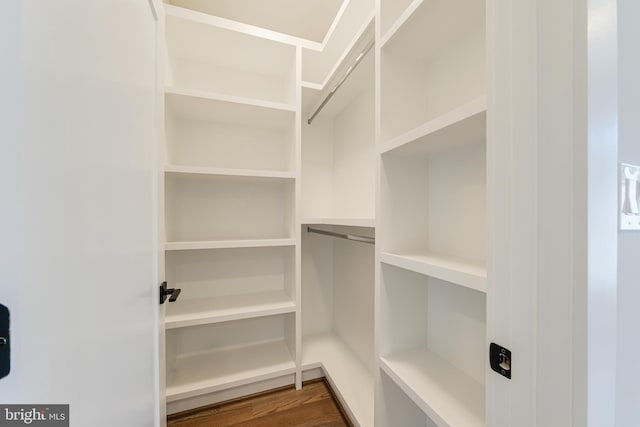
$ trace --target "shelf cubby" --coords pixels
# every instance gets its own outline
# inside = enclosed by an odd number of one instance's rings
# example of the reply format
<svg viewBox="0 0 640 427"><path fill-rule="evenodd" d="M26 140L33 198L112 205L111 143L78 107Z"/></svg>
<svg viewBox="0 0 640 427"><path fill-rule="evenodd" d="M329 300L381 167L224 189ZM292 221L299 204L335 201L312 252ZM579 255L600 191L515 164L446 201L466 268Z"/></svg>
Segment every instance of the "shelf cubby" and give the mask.
<svg viewBox="0 0 640 427"><path fill-rule="evenodd" d="M174 287L182 288L182 292L178 301L167 305L165 324L168 329L294 312L296 308L295 301L295 277L294 252L293 247L266 247L262 248L245 248L175 251L166 253L166 279Z"/></svg>
<svg viewBox="0 0 640 427"><path fill-rule="evenodd" d="M283 376L294 374L296 370L295 357L295 319L293 314L285 314L257 318L168 330L166 342L167 366L167 379L166 396L168 402L173 402Z"/></svg>
<svg viewBox="0 0 640 427"><path fill-rule="evenodd" d="M165 98L166 160L169 165L176 167L194 167L245 171L245 173L263 174L278 173L293 176L295 145L295 111L281 106L262 103L246 104L237 99L231 100L219 97L200 96L192 91L167 88Z"/></svg>
<svg viewBox="0 0 640 427"><path fill-rule="evenodd" d="M181 242L206 242L227 241L286 239L293 237L294 217L294 189L293 180L288 179L188 174L168 174L166 178L166 231L169 249L174 242L179 246Z"/></svg>
<svg viewBox="0 0 640 427"><path fill-rule="evenodd" d="M236 29L224 28L198 17L202 14L166 4L166 42L165 81L166 85L218 94L227 95L291 105L295 105L296 63L296 47L243 32L243 26L238 24Z"/></svg>
<svg viewBox="0 0 640 427"><path fill-rule="evenodd" d="M302 371L320 367L334 387L348 413L362 426L373 425L374 379L374 246L369 244L309 233L303 226L302 239L302 285L301 292L302 308ZM316 225L316 228L342 233L374 237L374 229L369 227L356 227L332 225Z"/></svg>
<svg viewBox="0 0 640 427"><path fill-rule="evenodd" d="M484 404L486 321L486 294L459 286L453 286L447 282L400 268L383 264L381 271L381 292L386 296L386 303L381 306L380 351L380 369L439 427L484 427Z"/></svg>
<svg viewBox="0 0 640 427"><path fill-rule="evenodd" d="M384 153L381 166L381 196L385 202L381 206L381 221L386 231L382 251L390 256L401 256L415 263L423 262L426 266L435 264L463 275L471 275L482 281L486 255L486 153L483 120L481 113L477 130L466 140L444 139L448 144L430 144L433 134ZM476 280L473 284L464 280L458 284L482 290L483 285ZM459 282L448 275L441 278Z"/></svg>
<svg viewBox="0 0 640 427"><path fill-rule="evenodd" d="M402 7L407 1L396 3L388 0L382 3L383 21L385 8L398 9L387 13L391 17L400 14L401 21L396 20L381 42L381 94L381 139L384 143L439 116L486 94L485 47L485 2L474 0L452 0L448 1L428 0L413 2L406 8Z"/></svg>
<svg viewBox="0 0 640 427"><path fill-rule="evenodd" d="M321 111L310 125L305 121L327 94L309 89L303 92L303 102L307 107L303 114L302 135L301 213L304 218L374 218L375 204L375 166L376 150L375 146L374 53L372 49L366 56L327 105Z"/></svg>

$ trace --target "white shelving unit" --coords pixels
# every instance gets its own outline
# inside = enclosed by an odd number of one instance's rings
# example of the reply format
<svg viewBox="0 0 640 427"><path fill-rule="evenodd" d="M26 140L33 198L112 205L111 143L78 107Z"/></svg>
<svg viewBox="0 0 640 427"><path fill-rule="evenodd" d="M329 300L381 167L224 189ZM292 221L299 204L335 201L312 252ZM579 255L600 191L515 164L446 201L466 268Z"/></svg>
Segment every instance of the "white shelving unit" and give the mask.
<svg viewBox="0 0 640 427"><path fill-rule="evenodd" d="M485 425L486 325L487 278L486 263L486 144L485 5L483 1L469 0L436 1L432 0L380 0L377 13L378 26L378 152L380 156L377 257L378 279L376 296L379 308L377 322L377 392L376 426L419 425L446 427L479 427Z"/></svg>
<svg viewBox="0 0 640 427"><path fill-rule="evenodd" d="M166 18L164 172L165 273L168 284L182 290L179 300L166 304L166 368L168 413L175 412L293 382L298 371L298 349L297 326L299 314L296 254L298 250L296 194L298 185L300 48L288 42L293 39L196 11L165 3Z"/></svg>
<svg viewBox="0 0 640 427"><path fill-rule="evenodd" d="M430 427L480 427L485 425L486 319L487 288L486 153L487 88L485 70L485 2L472 0L351 0L331 6L340 9L324 41L312 41L255 26L256 16L241 22L206 14L220 7L191 0L166 0L165 119L164 212L166 277L171 286L183 289L180 299L165 308L168 413L242 396L285 384L301 385L302 379L325 375L354 423L360 426L424 425ZM371 40L376 44L309 125L307 121ZM307 232L308 226L326 231L376 237L376 246Z"/></svg>

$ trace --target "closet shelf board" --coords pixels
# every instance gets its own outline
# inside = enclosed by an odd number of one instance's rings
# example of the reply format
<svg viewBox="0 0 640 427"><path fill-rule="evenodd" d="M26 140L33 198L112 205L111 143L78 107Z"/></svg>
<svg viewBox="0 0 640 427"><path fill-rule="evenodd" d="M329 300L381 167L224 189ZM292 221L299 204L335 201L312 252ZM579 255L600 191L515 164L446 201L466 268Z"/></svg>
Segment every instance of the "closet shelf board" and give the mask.
<svg viewBox="0 0 640 427"><path fill-rule="evenodd" d="M486 97L483 96L431 120L405 133L382 144L379 154L394 153L400 153L408 155L427 155L479 140L486 141Z"/></svg>
<svg viewBox="0 0 640 427"><path fill-rule="evenodd" d="M394 266L439 279L458 285L486 293L486 283L487 279L486 270L484 267L460 261L454 258L438 256L426 253L420 254L399 254L387 252L380 253L380 260L382 263Z"/></svg>
<svg viewBox="0 0 640 427"><path fill-rule="evenodd" d="M303 218L300 224L306 225L310 225L314 224L319 225L332 225L345 226L368 227L375 227L375 218L349 218L327 217L323 218Z"/></svg>
<svg viewBox="0 0 640 427"><path fill-rule="evenodd" d="M293 105L273 102L256 99L224 94L215 93L199 90L175 87L176 86L165 86L165 94L168 95L180 96L224 102L257 107L274 110L293 112L297 111L295 105Z"/></svg>
<svg viewBox="0 0 640 427"><path fill-rule="evenodd" d="M165 329L170 329L221 322L245 319L295 312L295 303L285 291L270 291L265 292L183 300L179 300L168 305L165 321Z"/></svg>
<svg viewBox="0 0 640 427"><path fill-rule="evenodd" d="M268 180L286 180L295 179L295 174L291 172L286 172L263 170L239 169L214 168L194 166L168 165L164 167L166 173L175 174L194 174L220 176L254 178Z"/></svg>
<svg viewBox="0 0 640 427"><path fill-rule="evenodd" d="M294 360L284 340L279 340L260 344L199 354L178 359L170 373L166 390L167 401L171 402L274 378L295 373L296 369Z"/></svg>
<svg viewBox="0 0 640 427"><path fill-rule="evenodd" d="M187 250L210 249L242 248L295 246L297 240L290 238L282 238L280 239L267 239L245 240L228 240L206 241L191 241L169 242L165 243L165 250L169 251L176 250Z"/></svg>
<svg viewBox="0 0 640 427"><path fill-rule="evenodd" d="M186 8L165 3L164 8L167 16L186 20L197 23L238 32L276 42L295 46L299 45L305 48L318 51L322 50L323 44L302 38L252 25L216 16Z"/></svg>
<svg viewBox="0 0 640 427"><path fill-rule="evenodd" d="M317 91L321 91L323 90L323 86L321 83L317 83L305 81L301 81L300 86L303 88L312 90Z"/></svg>
<svg viewBox="0 0 640 427"><path fill-rule="evenodd" d="M198 97L189 95L194 91L188 89L184 90L173 88L171 92L167 92L165 97L166 103L166 112L168 117L180 117L205 121L228 123L236 125L245 125L260 126L271 129L285 129L292 126L295 122L295 113L288 109L278 109L266 108L261 105L238 103L227 100L228 96L216 97Z"/></svg>
<svg viewBox="0 0 640 427"><path fill-rule="evenodd" d="M311 336L303 337L302 346L302 370L321 368L324 372L341 401L351 417L357 421L360 426L373 426L374 410L374 380L373 375L345 344L342 340L332 333L325 333Z"/></svg>
<svg viewBox="0 0 640 427"><path fill-rule="evenodd" d="M484 410L485 404L484 387L470 377L428 350L420 349L387 357L380 357L380 365L383 371L391 378L438 427L484 427L485 414Z"/></svg>

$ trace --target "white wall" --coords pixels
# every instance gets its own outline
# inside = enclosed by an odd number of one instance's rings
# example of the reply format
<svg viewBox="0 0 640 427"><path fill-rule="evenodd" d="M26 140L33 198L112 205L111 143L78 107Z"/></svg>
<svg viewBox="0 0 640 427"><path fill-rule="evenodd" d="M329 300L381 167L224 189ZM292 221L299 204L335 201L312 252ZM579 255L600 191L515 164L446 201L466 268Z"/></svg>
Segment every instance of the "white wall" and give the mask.
<svg viewBox="0 0 640 427"><path fill-rule="evenodd" d="M640 251L640 232L627 231L618 233L618 306L616 420L616 427L635 427L640 425L640 362L640 339L638 335L638 325L640 325L640 266L638 255ZM619 115L619 130L618 157L620 162L640 165L640 84L638 80L640 73L640 56L638 52L638 43L640 39L640 2L636 0L618 0L618 13L619 97L618 101Z"/></svg>

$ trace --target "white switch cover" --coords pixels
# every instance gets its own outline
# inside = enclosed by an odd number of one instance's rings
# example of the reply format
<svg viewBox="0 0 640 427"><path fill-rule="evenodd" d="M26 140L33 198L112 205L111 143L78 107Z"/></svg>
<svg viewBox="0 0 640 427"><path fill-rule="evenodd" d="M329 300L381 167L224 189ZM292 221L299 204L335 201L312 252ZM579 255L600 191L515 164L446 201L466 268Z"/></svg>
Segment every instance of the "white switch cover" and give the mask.
<svg viewBox="0 0 640 427"><path fill-rule="evenodd" d="M640 166L625 164L621 164L620 173L620 230L640 230L640 212L639 208L640 202Z"/></svg>

